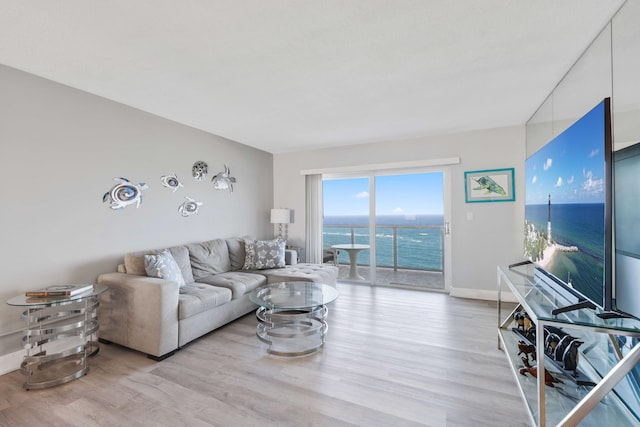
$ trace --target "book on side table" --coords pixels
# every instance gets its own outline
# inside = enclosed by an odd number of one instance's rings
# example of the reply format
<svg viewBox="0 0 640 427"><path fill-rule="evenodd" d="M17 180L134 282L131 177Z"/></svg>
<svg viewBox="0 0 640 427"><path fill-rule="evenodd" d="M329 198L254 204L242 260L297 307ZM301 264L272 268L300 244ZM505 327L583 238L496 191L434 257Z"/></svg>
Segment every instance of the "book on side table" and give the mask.
<svg viewBox="0 0 640 427"><path fill-rule="evenodd" d="M27 291L24 296L31 297L68 297L83 293L89 291L93 289L93 284L72 284L70 285L57 285L51 286L37 290L33 291Z"/></svg>

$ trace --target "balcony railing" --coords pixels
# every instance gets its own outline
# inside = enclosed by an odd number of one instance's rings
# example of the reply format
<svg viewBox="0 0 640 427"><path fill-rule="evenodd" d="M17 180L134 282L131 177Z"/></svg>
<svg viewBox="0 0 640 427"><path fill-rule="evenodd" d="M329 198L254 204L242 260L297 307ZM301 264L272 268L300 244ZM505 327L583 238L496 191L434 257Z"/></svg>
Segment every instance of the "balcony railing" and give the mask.
<svg viewBox="0 0 640 427"><path fill-rule="evenodd" d="M427 225L423 226L383 225L376 227L376 266L393 268L393 270L404 269L443 272L444 254L443 248L444 236L444 227ZM336 244L355 243L370 244L369 227L361 225L333 225L325 224L323 228L323 239L326 247ZM369 251L361 251L358 257L358 265L369 265ZM349 263L347 253L340 253L339 262L345 264Z"/></svg>

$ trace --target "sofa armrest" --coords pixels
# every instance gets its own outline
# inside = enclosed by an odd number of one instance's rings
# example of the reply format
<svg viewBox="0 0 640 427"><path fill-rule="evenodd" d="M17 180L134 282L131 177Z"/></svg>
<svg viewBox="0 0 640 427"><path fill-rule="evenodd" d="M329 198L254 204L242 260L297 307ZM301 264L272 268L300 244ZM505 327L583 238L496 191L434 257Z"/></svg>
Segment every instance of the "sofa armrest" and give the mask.
<svg viewBox="0 0 640 427"><path fill-rule="evenodd" d="M108 286L109 290L101 296L98 312L100 325L99 337L154 356L160 357L177 349L178 345L178 311L179 289L177 282L156 278L118 273L108 273L98 276L98 283Z"/></svg>
<svg viewBox="0 0 640 427"><path fill-rule="evenodd" d="M297 265L298 263L298 255L296 250L290 249L286 249L285 252L285 264L288 265Z"/></svg>

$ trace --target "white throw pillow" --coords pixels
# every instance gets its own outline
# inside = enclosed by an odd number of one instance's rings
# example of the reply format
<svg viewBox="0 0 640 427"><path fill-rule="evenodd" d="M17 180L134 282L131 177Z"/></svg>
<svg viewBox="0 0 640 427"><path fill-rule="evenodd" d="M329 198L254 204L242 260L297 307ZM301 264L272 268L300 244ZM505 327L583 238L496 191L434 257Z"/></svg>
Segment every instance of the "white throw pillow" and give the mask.
<svg viewBox="0 0 640 427"><path fill-rule="evenodd" d="M179 287L181 288L185 286L185 281L181 271L176 261L169 251L166 249L157 254L148 254L144 256L145 270L148 276L155 277L177 282Z"/></svg>

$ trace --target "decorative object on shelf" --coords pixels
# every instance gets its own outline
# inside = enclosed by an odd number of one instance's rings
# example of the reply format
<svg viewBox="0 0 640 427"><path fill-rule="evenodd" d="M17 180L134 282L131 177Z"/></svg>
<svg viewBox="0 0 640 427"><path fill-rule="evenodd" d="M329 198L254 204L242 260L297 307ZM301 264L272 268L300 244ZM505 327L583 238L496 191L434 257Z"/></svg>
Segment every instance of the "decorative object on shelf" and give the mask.
<svg viewBox="0 0 640 427"><path fill-rule="evenodd" d="M545 354L551 356L555 354L555 350L557 346L560 341L560 337L555 333L551 333L547 331L545 331Z"/></svg>
<svg viewBox="0 0 640 427"><path fill-rule="evenodd" d="M558 327L547 325L544 329L544 350L543 354L548 357L546 360L560 371L569 379L581 386L594 386L595 384L583 373L578 368L578 360L579 354L578 349L584 342L568 334ZM511 330L522 339L518 341L518 356L524 353L528 361L530 353L534 362L537 357L536 347L534 343L536 342L536 326L532 323L530 327L525 330L527 323L522 320L526 319L530 319L526 312L516 312L513 317L515 320L515 326Z"/></svg>
<svg viewBox="0 0 640 427"><path fill-rule="evenodd" d="M233 194L233 186L232 184L236 182L236 178L230 176L230 171L229 167L225 164L224 167L224 171L217 174L212 177L213 188L217 190L224 190L228 189Z"/></svg>
<svg viewBox="0 0 640 427"><path fill-rule="evenodd" d="M528 358L530 353L532 357L532 360L536 361L536 349L534 345L530 344L528 344L524 341L520 340L518 343L518 347L519 351L517 355L525 354L523 355Z"/></svg>
<svg viewBox="0 0 640 427"><path fill-rule="evenodd" d="M469 171L464 173L465 181L465 189L466 203L483 202L492 202L515 201L515 187L514 168L505 168L503 169Z"/></svg>
<svg viewBox="0 0 640 427"><path fill-rule="evenodd" d="M537 366L531 366L527 357L522 357L521 360L523 361L524 367L519 370L519 373L524 376L528 373L537 379ZM555 387L553 383L563 383L562 381L556 378L551 375L548 370L545 370L545 385L551 387Z"/></svg>
<svg viewBox="0 0 640 427"><path fill-rule="evenodd" d="M532 325L531 319L527 313L523 311L519 311L514 314L514 318L517 324L518 329L523 332L526 332Z"/></svg>
<svg viewBox="0 0 640 427"><path fill-rule="evenodd" d="M200 201L196 201L189 197L185 197L186 201L181 204L178 209L180 213L183 217L186 217L198 214L199 208L204 204Z"/></svg>
<svg viewBox="0 0 640 427"><path fill-rule="evenodd" d="M277 209L275 208L270 210L270 222L273 224L278 224L278 237L281 239L286 241L288 238L288 225L291 220L291 211L288 209Z"/></svg>
<svg viewBox="0 0 640 427"><path fill-rule="evenodd" d="M573 371L573 375L574 377L578 375L577 368L579 360L578 348L585 342L574 339L565 350L562 357L562 361L564 366L564 369L568 371Z"/></svg>
<svg viewBox="0 0 640 427"><path fill-rule="evenodd" d="M177 191L178 188L183 187L183 184L180 182L175 173L170 174L172 175L165 175L161 177L161 182L164 187L172 189L173 192Z"/></svg>
<svg viewBox="0 0 640 427"><path fill-rule="evenodd" d="M192 169L192 176L193 176L195 180L200 181L204 180L208 173L208 166L206 162L202 161L196 161L193 166Z"/></svg>
<svg viewBox="0 0 640 427"><path fill-rule="evenodd" d="M517 333L530 342L535 342L536 327L529 316L525 311L518 311L513 316L516 323L516 327L515 329Z"/></svg>
<svg viewBox="0 0 640 427"><path fill-rule="evenodd" d="M62 296L67 297L76 295L93 289L93 284L72 284L68 285L55 285L33 291L27 291L24 296L31 297L51 297Z"/></svg>
<svg viewBox="0 0 640 427"><path fill-rule="evenodd" d="M148 189L148 185L146 183L132 184L128 179L120 177L121 178L112 178L119 183L112 187L111 190L103 195L103 203L111 203L110 209L118 210L135 203L138 208L142 201L142 190Z"/></svg>

